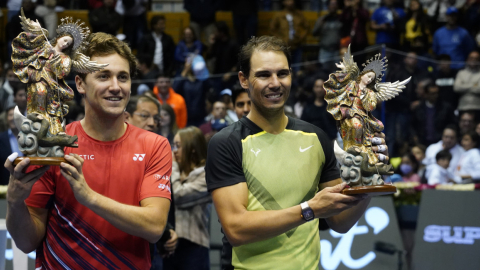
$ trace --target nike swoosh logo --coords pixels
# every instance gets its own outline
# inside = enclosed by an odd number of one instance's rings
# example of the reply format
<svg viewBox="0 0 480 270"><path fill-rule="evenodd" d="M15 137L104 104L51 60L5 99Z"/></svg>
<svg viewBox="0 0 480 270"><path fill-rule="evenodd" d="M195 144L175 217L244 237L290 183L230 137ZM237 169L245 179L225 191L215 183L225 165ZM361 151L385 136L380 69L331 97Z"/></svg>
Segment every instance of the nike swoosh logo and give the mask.
<svg viewBox="0 0 480 270"><path fill-rule="evenodd" d="M304 152L311 148L312 147L314 146L312 145L308 147L303 149L300 147L299 150L300 152Z"/></svg>

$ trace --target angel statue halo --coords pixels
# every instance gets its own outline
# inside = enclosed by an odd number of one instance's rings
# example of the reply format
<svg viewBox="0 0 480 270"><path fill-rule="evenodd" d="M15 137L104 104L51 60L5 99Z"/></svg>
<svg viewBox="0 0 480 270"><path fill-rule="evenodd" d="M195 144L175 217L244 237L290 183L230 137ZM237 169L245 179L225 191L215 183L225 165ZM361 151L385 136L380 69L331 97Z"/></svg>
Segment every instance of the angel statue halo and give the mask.
<svg viewBox="0 0 480 270"><path fill-rule="evenodd" d="M372 149L372 141L374 134L382 132L384 128L384 124L371 114L379 102L391 99L400 94L410 80L410 77L403 81L389 82L380 82L387 68L387 59L378 54L366 62L361 73L351 54L350 45L341 62L337 66L340 70L329 75L329 79L323 84L326 92L325 99L327 103L327 110L337 121L337 125L344 144L343 150L336 145L335 151L338 161L342 164L341 171L341 176L344 181L348 182L350 186L379 185L384 183L379 175L392 173L391 166L380 162L386 156L378 155Z"/></svg>
<svg viewBox="0 0 480 270"><path fill-rule="evenodd" d="M47 38L49 30L43 29L39 23L26 18L22 8L20 18L23 31L12 42L12 56L13 70L22 83L27 83L27 112L18 112L14 114L14 121L20 132L18 138L19 148L22 153L30 157L48 157L63 156L63 147L78 147L75 142L77 136L70 136L65 133L65 117L69 108L66 102L73 100L74 93L64 79L72 70L79 73L89 73L101 70L109 64L97 64L79 51L87 44L87 39L90 31L77 21L73 22L73 18L64 18L57 29L57 37L50 42ZM57 46L60 41L65 42L62 46ZM70 38L62 38L66 36Z"/></svg>
<svg viewBox="0 0 480 270"><path fill-rule="evenodd" d="M67 33L71 35L73 39L73 50L81 49L87 44L86 40L90 33L89 27L83 27L84 23L78 20L74 23L72 17L61 18L61 24L58 26L56 31L58 35L63 35L61 34Z"/></svg>

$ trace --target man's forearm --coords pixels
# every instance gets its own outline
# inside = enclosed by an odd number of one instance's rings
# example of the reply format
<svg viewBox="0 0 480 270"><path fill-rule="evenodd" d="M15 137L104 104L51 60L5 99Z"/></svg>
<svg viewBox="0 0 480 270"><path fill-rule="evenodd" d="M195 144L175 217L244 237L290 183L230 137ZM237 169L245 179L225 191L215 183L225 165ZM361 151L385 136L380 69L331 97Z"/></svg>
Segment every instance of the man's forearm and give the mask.
<svg viewBox="0 0 480 270"><path fill-rule="evenodd" d="M348 232L353 225L357 222L364 213L370 202L371 198L367 198L359 202L359 204L351 208L346 210L335 216L326 219L326 220L330 227L335 231L339 233L344 233Z"/></svg>
<svg viewBox="0 0 480 270"><path fill-rule="evenodd" d="M286 209L280 210L254 211L249 211L245 209L242 213L238 213L230 216L224 220L220 219L223 228L230 243L234 246L243 245L268 239L282 234L305 223L304 219L301 216L301 209L300 204Z"/></svg>
<svg viewBox="0 0 480 270"><path fill-rule="evenodd" d="M14 204L10 202L7 202L6 226L8 231L14 240L17 247L25 253L29 253L37 248L40 244L45 234L45 228L41 222L31 215L25 202Z"/></svg>
<svg viewBox="0 0 480 270"><path fill-rule="evenodd" d="M143 206L139 206L127 205L116 201L95 192L91 197L92 198L83 204L117 228L129 234L140 237L152 243L158 242L165 228L170 204L169 200L165 198L148 198L162 200L162 205L161 210L151 205Z"/></svg>

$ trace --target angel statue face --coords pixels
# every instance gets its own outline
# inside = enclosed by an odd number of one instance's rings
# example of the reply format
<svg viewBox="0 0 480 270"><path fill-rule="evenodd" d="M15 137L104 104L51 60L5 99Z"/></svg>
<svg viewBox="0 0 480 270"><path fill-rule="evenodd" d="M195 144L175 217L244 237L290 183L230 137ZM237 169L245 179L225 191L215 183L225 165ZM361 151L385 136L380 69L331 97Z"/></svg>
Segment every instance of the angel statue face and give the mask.
<svg viewBox="0 0 480 270"><path fill-rule="evenodd" d="M361 83L365 85L369 85L375 78L375 74L372 70L372 72L368 72L364 74L361 78Z"/></svg>
<svg viewBox="0 0 480 270"><path fill-rule="evenodd" d="M73 42L73 38L69 35L65 35L56 39L55 49L57 52L61 52L67 49L72 46Z"/></svg>

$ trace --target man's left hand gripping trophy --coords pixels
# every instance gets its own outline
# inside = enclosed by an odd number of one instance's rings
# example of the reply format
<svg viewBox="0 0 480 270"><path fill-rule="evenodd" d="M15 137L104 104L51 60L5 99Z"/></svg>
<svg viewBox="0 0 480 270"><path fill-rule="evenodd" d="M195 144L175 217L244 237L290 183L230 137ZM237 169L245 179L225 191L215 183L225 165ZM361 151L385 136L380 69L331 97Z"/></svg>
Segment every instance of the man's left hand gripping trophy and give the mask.
<svg viewBox="0 0 480 270"><path fill-rule="evenodd" d="M87 43L86 39L90 32L87 27L83 27L83 23L73 22L72 18L62 18L61 23L56 30L57 35L51 42L47 39L48 31L42 28L38 22L34 22L25 17L22 9L20 18L23 31L12 42L12 53L13 71L23 83L27 83L27 118L16 107L14 117L15 124L19 131L18 140L19 148L26 157L64 157L63 147L77 147L77 136L70 136L65 133L65 116L68 112L68 106L64 103L74 98L74 92L63 79L72 71L83 73L90 73L103 69L107 64L101 65L91 61L90 58L79 52Z"/></svg>

